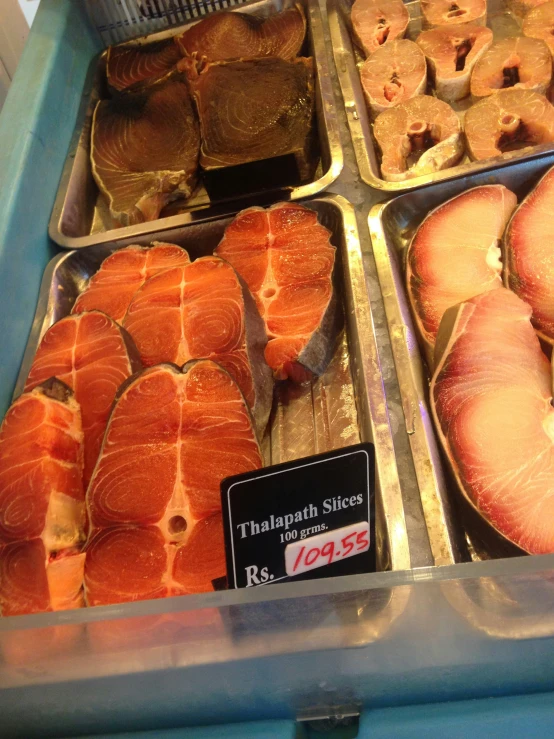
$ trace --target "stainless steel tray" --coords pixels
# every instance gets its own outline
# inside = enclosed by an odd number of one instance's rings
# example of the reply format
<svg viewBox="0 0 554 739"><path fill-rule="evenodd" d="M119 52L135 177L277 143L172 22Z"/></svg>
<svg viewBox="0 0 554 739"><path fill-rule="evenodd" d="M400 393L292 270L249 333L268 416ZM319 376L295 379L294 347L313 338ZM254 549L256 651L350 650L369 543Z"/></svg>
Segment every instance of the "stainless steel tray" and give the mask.
<svg viewBox="0 0 554 739"><path fill-rule="evenodd" d="M388 182L381 178L378 146L373 138L371 120L366 104L359 76L359 67L364 60L364 56L352 40L350 18L351 0L327 0L327 6L333 51L349 127L361 178L367 184L379 190L394 193L409 191L427 185L459 177L464 177L499 166L505 162L523 161L554 149L554 143L513 151L488 160L471 162L467 154L460 164L436 173L415 178L401 182ZM495 41L511 36L521 36L521 24L508 9L504 0L488 0L487 24L493 32ZM422 29L422 17L418 0L405 3L411 16L406 37L414 40ZM467 97L452 106L462 117L471 103L471 98Z"/></svg>
<svg viewBox="0 0 554 739"><path fill-rule="evenodd" d="M338 126L334 110L335 102L329 72L320 10L318 0L298 0L304 9L307 21L307 53L315 58L315 92L316 128L320 151L320 160L313 181L299 186L262 191L211 203L203 187L185 204L175 204L167 208L162 219L123 228L115 228L106 203L93 180L90 163L90 136L93 112L98 99L105 95L105 51L92 66L84 91L75 130L63 170L49 226L49 236L62 247L76 248L159 231L231 213L253 204L263 205L278 200L296 200L312 196L325 190L339 175L343 166L343 156ZM297 0L255 0L227 10L267 16L293 6ZM199 19L140 38L141 42L161 40L180 33Z"/></svg>
<svg viewBox="0 0 554 739"><path fill-rule="evenodd" d="M429 375L420 350L404 286L404 266L406 250L415 231L427 213L442 203L469 188L484 184L501 183L516 193L519 202L554 163L554 153L546 156L536 156L524 162L507 164L492 171L475 174L403 195L371 209L368 222L385 309L414 463L435 564L440 565L492 557L521 554L521 550L505 546L504 542L491 535L491 529L471 514L441 457L428 405Z"/></svg>
<svg viewBox="0 0 554 739"><path fill-rule="evenodd" d="M345 327L334 358L326 373L311 386L294 386L283 383L278 386L269 431L263 441L266 464L273 464L326 451L362 441L374 441L376 448L378 495L379 569L407 569L410 562L404 513L378 357L374 330L364 275L354 210L342 197L336 196L309 201L305 204L317 212L320 222L332 231L332 242L338 247L336 288L343 301ZM16 394L21 393L38 344L43 334L53 323L69 313L76 298L108 253L131 242L145 244L155 240L164 240L184 246L193 258L212 253L232 218L227 217L202 223L173 229L59 254L48 265L42 283L36 314L16 386Z"/></svg>

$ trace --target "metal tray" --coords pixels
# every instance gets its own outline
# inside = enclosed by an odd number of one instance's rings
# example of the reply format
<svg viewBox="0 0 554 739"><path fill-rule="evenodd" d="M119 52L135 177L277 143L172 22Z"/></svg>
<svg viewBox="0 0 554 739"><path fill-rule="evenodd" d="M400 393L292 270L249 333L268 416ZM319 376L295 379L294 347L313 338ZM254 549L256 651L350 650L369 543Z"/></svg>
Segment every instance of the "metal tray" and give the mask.
<svg viewBox="0 0 554 739"><path fill-rule="evenodd" d="M511 556L523 553L493 534L490 526L469 509L441 457L428 405L429 375L419 346L404 286L404 266L406 250L414 233L428 212L454 196L478 185L501 183L516 193L519 203L554 162L554 153L514 164L507 164L490 172L483 172L400 196L384 204L376 205L371 209L368 221L396 367L414 463L435 564L439 565L502 556Z"/></svg>
<svg viewBox="0 0 554 739"><path fill-rule="evenodd" d="M99 99L106 96L105 65L105 51L92 66L84 90L74 133L64 167L49 225L49 236L64 248L77 248L124 238L143 235L231 213L253 204L263 205L278 200L296 200L312 196L326 189L339 175L343 166L343 156L338 126L334 111L335 103L329 72L320 10L317 0L298 0L303 6L307 19L306 54L313 56L315 63L315 91L316 129L320 152L320 159L313 181L302 185L252 193L211 203L204 188L200 189L185 203L174 204L166 208L162 219L122 228L115 227L108 208L93 179L90 162L90 135L94 108ZM226 10L256 14L263 17L293 6L297 0L255 0ZM141 43L160 40L176 35L200 19L140 38Z"/></svg>
<svg viewBox="0 0 554 739"><path fill-rule="evenodd" d="M273 464L338 448L361 441L374 441L376 448L378 519L378 569L407 569L410 565L405 519L370 309L353 207L339 195L310 201L305 204L317 212L320 222L332 231L332 241L337 247L336 289L343 302L345 326L334 357L326 373L310 386L295 386L281 382L276 388L274 407L268 433L262 441L266 464ZM16 386L15 394L21 393L41 336L53 323L69 313L76 298L105 257L115 249L131 243L147 244L155 240L164 240L184 246L193 259L213 252L232 216L202 223L173 229L59 254L48 265L43 278L36 314Z"/></svg>
<svg viewBox="0 0 554 739"><path fill-rule="evenodd" d="M394 193L410 191L423 186L459 177L464 177L499 166L505 162L527 160L541 153L553 151L554 143L517 150L487 160L472 162L467 154L459 165L431 174L400 182L388 182L381 178L378 146L373 138L371 119L366 104L359 76L359 67L365 58L352 39L350 18L351 0L327 0L327 6L333 51L350 131L361 178L367 184L379 190ZM493 32L495 41L511 36L521 36L521 24L508 9L504 0L488 0L487 24ZM414 40L422 29L422 17L418 0L406 3L410 16L406 38ZM451 105L462 117L471 103L471 96Z"/></svg>

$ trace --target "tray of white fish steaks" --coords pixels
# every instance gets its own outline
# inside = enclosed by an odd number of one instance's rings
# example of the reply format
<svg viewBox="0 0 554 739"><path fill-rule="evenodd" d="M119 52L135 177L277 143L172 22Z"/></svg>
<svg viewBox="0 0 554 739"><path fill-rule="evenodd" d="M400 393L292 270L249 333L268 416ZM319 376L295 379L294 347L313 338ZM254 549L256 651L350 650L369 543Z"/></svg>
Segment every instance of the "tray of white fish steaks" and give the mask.
<svg viewBox="0 0 554 739"><path fill-rule="evenodd" d="M376 449L377 569L408 569L411 563L402 501L353 206L337 195L300 203L281 202L268 208L252 207L231 216L124 241L59 253L45 271L35 319L12 403L0 429L0 542L0 610L4 616L109 604L225 589L226 572L219 482L229 476L370 440ZM35 465L37 448L44 451L41 466ZM43 488L43 497L28 492ZM32 574L33 596L27 591Z"/></svg>
<svg viewBox="0 0 554 739"><path fill-rule="evenodd" d="M435 562L441 564L484 558L554 553L554 418L552 354L554 339L554 153L404 194L370 210L369 225L420 492Z"/></svg>
<svg viewBox="0 0 554 739"><path fill-rule="evenodd" d="M107 48L91 65L73 138L67 156L49 226L50 237L63 247L76 248L141 234L231 213L248 206L310 197L326 189L339 176L343 162L318 0L256 0Z"/></svg>
<svg viewBox="0 0 554 739"><path fill-rule="evenodd" d="M554 148L554 107L552 103L552 54L554 50L554 2L537 0L420 0L404 3L399 0L327 0L333 49L352 139L362 179L372 187L385 191L399 192L496 167L502 162L524 159Z"/></svg>

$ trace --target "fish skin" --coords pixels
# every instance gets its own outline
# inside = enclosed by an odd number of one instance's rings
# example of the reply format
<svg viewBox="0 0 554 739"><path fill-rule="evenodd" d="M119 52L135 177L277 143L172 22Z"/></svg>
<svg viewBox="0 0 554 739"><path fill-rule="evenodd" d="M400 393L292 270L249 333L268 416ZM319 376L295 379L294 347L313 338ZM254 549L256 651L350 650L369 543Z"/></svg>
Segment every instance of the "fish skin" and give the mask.
<svg viewBox="0 0 554 739"><path fill-rule="evenodd" d="M360 77L365 98L374 116L385 110L424 92L427 84L427 67L424 55L415 43L405 39L400 39L385 44L377 48L363 64L360 69Z"/></svg>
<svg viewBox="0 0 554 739"><path fill-rule="evenodd" d="M330 242L330 232L318 222L316 213L300 205L287 203L279 203L267 209L253 207L240 212L227 228L215 254L230 262L244 279L255 299L266 326L269 339L265 352L265 357L276 378L303 382L324 371L332 355L340 317L332 282L336 248Z"/></svg>
<svg viewBox="0 0 554 739"><path fill-rule="evenodd" d="M87 493L91 534L86 548L85 591L88 606L212 590L212 580L226 575L219 481L223 478L262 467L262 458L251 415L238 386L221 366L209 360L189 362L182 371L171 365L158 365L145 370L130 381L114 406L106 432L100 458Z"/></svg>
<svg viewBox="0 0 554 739"><path fill-rule="evenodd" d="M427 95L420 95L404 103L382 112L375 121L373 131L382 155L381 168L382 177L388 181L402 181L438 171L454 165L460 160L464 152L464 142L461 134L458 116L447 103ZM408 162L409 157L418 150L418 141L426 136L431 136L435 144L424 150L418 161L412 165ZM417 134L412 133L417 126Z"/></svg>
<svg viewBox="0 0 554 739"><path fill-rule="evenodd" d="M487 18L487 4L485 0L445 0L421 0L421 8L423 12L425 27L444 26L455 26L459 24L471 23L484 26Z"/></svg>
<svg viewBox="0 0 554 739"><path fill-rule="evenodd" d="M189 82L199 116L202 141L199 163L206 171L268 159L289 154L295 154L301 180L310 179L312 168L310 153L312 124L314 109L314 71L312 58L297 58L292 63L275 57L231 62L217 62L209 64L198 74L189 68ZM246 78L249 85L243 85Z"/></svg>
<svg viewBox="0 0 554 739"><path fill-rule="evenodd" d="M117 322L121 322L125 315L133 295L149 278L166 269L190 263L190 258L185 249L176 245L156 242L149 247L133 245L117 250L103 261L99 269L91 278L86 288L78 297L72 309L73 314L94 310L100 310Z"/></svg>
<svg viewBox="0 0 554 739"><path fill-rule="evenodd" d="M176 197L189 198L196 184L198 158L200 149L200 134L184 74L173 72L162 78L133 90L120 93L109 100L100 100L94 110L91 138L91 163L93 176L99 189L107 200L112 218L123 227L157 219L163 207Z"/></svg>
<svg viewBox="0 0 554 739"><path fill-rule="evenodd" d="M500 241L511 215L517 204L517 196L502 185L485 185L468 190L444 203L429 213L415 234L408 248L406 260L406 281L408 297L429 366L432 367L435 341L441 320L447 309L482 292L502 287Z"/></svg>
<svg viewBox="0 0 554 739"><path fill-rule="evenodd" d="M554 226L552 218L554 211L554 168L549 170L519 206L512 218L507 229L504 241L504 280L506 285L533 309L532 322L541 338L550 344L554 344Z"/></svg>
<svg viewBox="0 0 554 739"><path fill-rule="evenodd" d="M554 55L554 2L544 2L530 10L525 16L522 29L525 36L543 40L547 45L552 55Z"/></svg>
<svg viewBox="0 0 554 739"><path fill-rule="evenodd" d="M437 365L430 389L432 412L440 440L463 492L475 507L503 536L531 555L554 552L554 410L552 406L551 369L530 322L531 308L511 291L501 288L480 295L450 310L444 317L437 342Z"/></svg>
<svg viewBox="0 0 554 739"><path fill-rule="evenodd" d="M351 13L351 20L355 40L368 57L382 45L403 37L406 32L409 22L409 13L402 0L355 0Z"/></svg>
<svg viewBox="0 0 554 739"><path fill-rule="evenodd" d="M525 89L545 94L552 77L552 58L546 43L540 39L530 38L522 37L506 38L496 42L479 58L472 70L470 86L472 96L476 99L480 99L496 93L502 89L507 89L503 69L516 69L520 81L508 86L514 89Z"/></svg>
<svg viewBox="0 0 554 739"><path fill-rule="evenodd" d="M470 80L472 69L477 61L492 43L493 35L489 28L473 24L461 24L452 26L440 27L421 32L417 39L417 43L425 55L432 75L434 79L434 87L438 97L448 103L452 103L464 98L470 93ZM463 69L457 70L458 54L458 48L463 44L471 44L471 48L467 54Z"/></svg>
<svg viewBox="0 0 554 739"><path fill-rule="evenodd" d="M112 90L118 92L137 84L167 74L182 57L178 46L174 39L170 38L162 41L145 44L127 44L107 47L106 72L108 84Z"/></svg>
<svg viewBox="0 0 554 739"><path fill-rule="evenodd" d="M252 410L260 433L265 429L271 408L273 387L271 373L263 357L267 339L263 322L248 290L242 283L231 265L215 256L207 256L187 265L163 271L145 282L132 298L123 325L135 341L144 367L170 361L180 366L192 359L208 358L219 362L236 380Z"/></svg>
<svg viewBox="0 0 554 739"><path fill-rule="evenodd" d="M106 315L97 310L68 316L54 324L44 335L38 348L25 385L25 391L29 391L54 375L71 388L81 409L84 438L84 460L83 481L85 488L92 473L100 448L110 410L118 388L140 366L136 349L122 328Z"/></svg>
<svg viewBox="0 0 554 739"><path fill-rule="evenodd" d="M506 89L484 99L470 107L465 116L464 127L469 155L474 160L481 160L501 155L506 148L502 143L505 137L526 142L531 146L547 143L554 141L554 108L543 95L529 90L515 89Z"/></svg>
<svg viewBox="0 0 554 739"><path fill-rule="evenodd" d="M306 19L301 5L296 6L262 19L247 13L225 11L208 15L175 39L183 55L193 58L201 62L233 61L239 59L269 57L277 57L287 60L293 60L300 52L306 32Z"/></svg>

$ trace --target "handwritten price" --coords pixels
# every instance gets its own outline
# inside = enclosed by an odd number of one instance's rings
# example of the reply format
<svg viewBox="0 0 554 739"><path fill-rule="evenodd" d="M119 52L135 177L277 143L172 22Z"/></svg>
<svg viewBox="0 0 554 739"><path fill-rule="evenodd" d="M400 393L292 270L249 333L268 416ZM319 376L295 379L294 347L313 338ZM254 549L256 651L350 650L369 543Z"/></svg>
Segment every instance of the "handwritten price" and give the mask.
<svg viewBox="0 0 554 739"><path fill-rule="evenodd" d="M285 563L287 575L296 575L350 557L368 550L370 545L369 522L361 522L352 525L313 536L303 541L295 542L288 545L285 550Z"/></svg>

